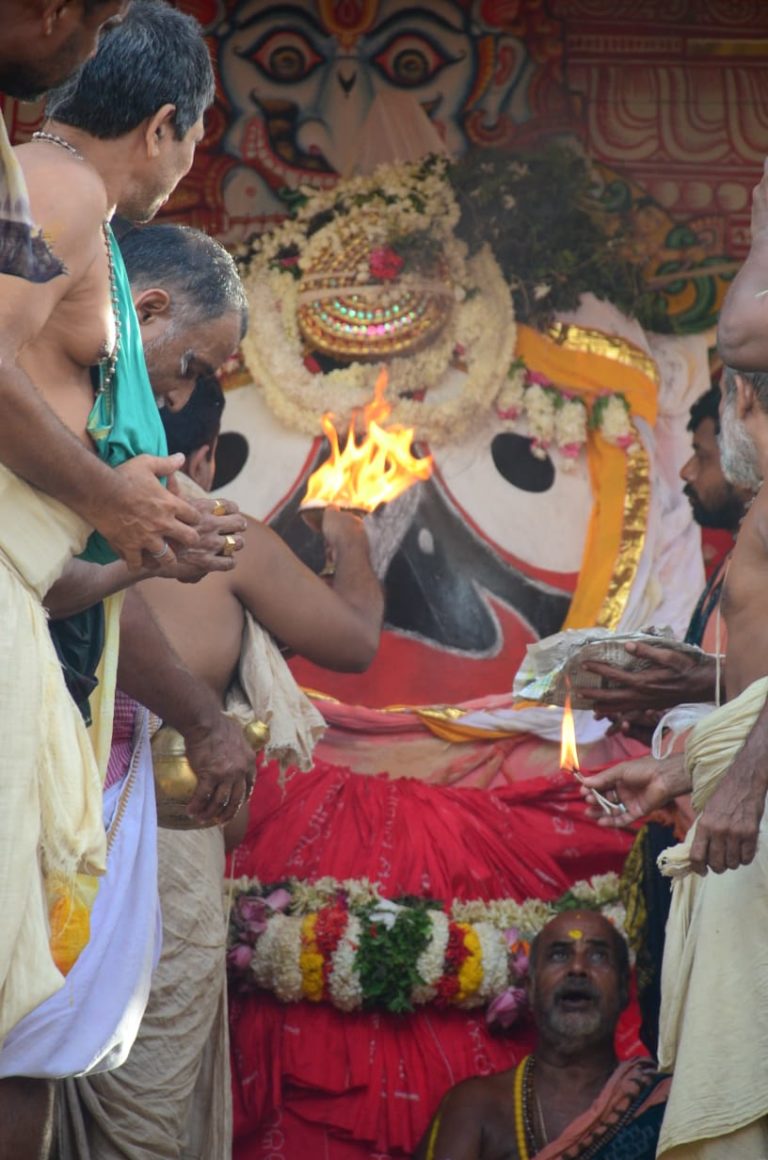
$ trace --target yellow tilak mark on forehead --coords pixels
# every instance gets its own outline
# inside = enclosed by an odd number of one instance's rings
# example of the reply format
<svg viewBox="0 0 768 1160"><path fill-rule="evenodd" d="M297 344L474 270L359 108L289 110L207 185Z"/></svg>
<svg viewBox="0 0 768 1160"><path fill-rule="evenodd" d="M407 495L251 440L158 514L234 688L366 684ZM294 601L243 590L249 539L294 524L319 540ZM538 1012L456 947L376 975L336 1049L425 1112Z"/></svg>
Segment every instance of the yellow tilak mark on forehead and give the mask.
<svg viewBox="0 0 768 1160"><path fill-rule="evenodd" d="M579 940L583 938L583 932L578 929L572 929L567 932L569 937L575 941Z"/></svg>

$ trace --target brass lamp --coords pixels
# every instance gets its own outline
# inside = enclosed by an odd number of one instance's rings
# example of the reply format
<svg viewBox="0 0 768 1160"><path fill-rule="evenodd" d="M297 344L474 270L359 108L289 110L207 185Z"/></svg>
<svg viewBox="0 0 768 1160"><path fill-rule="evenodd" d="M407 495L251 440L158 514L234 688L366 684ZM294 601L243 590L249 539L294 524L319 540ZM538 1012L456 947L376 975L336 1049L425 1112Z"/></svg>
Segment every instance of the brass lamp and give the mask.
<svg viewBox="0 0 768 1160"><path fill-rule="evenodd" d="M180 733L169 726L162 726L153 737L151 744L159 827L175 829L199 829L218 824L215 820L201 823L187 815L187 808L197 788L198 779L187 758L184 739ZM265 722L253 720L244 726L244 737L255 753L264 747L269 739L269 727Z"/></svg>

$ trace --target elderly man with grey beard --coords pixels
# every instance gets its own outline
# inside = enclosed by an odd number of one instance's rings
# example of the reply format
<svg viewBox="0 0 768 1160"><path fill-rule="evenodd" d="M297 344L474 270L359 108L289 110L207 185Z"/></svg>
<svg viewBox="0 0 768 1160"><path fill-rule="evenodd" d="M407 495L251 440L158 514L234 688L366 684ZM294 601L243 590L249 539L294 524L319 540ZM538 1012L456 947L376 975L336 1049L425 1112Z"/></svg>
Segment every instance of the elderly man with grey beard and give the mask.
<svg viewBox="0 0 768 1160"><path fill-rule="evenodd" d="M618 1062L614 1042L619 1015L628 1002L629 962L626 941L605 917L593 911L568 911L551 919L530 946L528 995L536 1027L535 1051L512 1069L495 1075L468 1079L452 1088L443 1099L416 1154L416 1160L527 1160L535 1155L540 1160L653 1160L668 1084L647 1058Z"/></svg>
<svg viewBox="0 0 768 1160"><path fill-rule="evenodd" d="M723 469L734 484L755 489L757 494L742 524L724 588L722 607L728 633L725 673L726 704L699 717L687 737L684 751L661 761L626 765L588 780L593 789L616 789L631 819L641 816L678 793L691 791L696 820L684 843L662 854L659 868L673 879L673 896L664 954L659 1058L662 1066L675 1072L657 1154L667 1160L751 1160L768 1155L768 975L765 932L768 919L768 847L765 810L768 776L768 492L761 486L768 466L768 373L725 371L720 440Z"/></svg>

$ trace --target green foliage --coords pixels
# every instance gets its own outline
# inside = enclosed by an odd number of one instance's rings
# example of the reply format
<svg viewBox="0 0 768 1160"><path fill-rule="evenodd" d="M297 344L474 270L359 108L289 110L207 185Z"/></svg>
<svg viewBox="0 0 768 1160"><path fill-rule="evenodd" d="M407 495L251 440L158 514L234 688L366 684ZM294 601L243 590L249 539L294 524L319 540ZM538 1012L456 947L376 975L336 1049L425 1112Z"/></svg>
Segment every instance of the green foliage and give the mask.
<svg viewBox="0 0 768 1160"><path fill-rule="evenodd" d="M591 292L600 299L608 299L629 316L637 316L644 325L666 328L662 301L644 291L640 269L625 256L630 227L627 207L617 204L615 192L603 190L585 159L563 144L551 144L538 153L516 153L506 150L474 149L453 164L449 172L462 212L458 231L473 253L488 243L512 290L517 320L545 330L557 312L575 309L583 292Z"/></svg>
<svg viewBox="0 0 768 1160"><path fill-rule="evenodd" d="M372 903L360 910L361 936L356 961L364 997L364 1008L383 1008L393 1013L407 1013L413 1010L411 995L414 988L424 982L416 967L417 960L428 944L431 934L430 903L408 900L409 908L399 912L393 925L389 927L374 917L378 903Z"/></svg>

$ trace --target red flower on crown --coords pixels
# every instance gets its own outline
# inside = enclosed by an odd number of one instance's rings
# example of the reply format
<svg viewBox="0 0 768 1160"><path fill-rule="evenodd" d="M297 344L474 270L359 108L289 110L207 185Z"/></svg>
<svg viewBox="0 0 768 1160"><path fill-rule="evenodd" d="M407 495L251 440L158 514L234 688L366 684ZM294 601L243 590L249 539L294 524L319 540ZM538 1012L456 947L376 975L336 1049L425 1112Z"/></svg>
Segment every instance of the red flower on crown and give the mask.
<svg viewBox="0 0 768 1160"><path fill-rule="evenodd" d="M369 257L369 272L372 277L382 281L392 281L398 277L404 266L404 260L392 247L386 246L372 250Z"/></svg>

